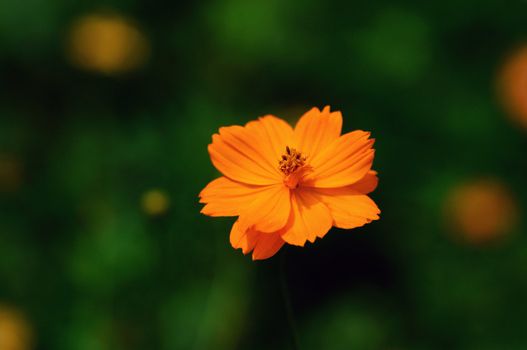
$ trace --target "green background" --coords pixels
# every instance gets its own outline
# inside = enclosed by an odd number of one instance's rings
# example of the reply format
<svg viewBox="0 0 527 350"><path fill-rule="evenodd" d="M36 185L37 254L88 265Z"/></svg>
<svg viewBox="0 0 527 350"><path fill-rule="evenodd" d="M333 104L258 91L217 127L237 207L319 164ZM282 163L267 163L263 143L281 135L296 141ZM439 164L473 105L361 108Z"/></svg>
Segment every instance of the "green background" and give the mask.
<svg viewBox="0 0 527 350"><path fill-rule="evenodd" d="M22 311L35 334L35 349L291 349L291 334L279 285L284 268L301 349L461 349L474 350L527 349L527 238L524 233L527 134L510 121L496 97L495 78L508 52L527 40L526 1L333 1L225 0L197 2L122 0L94 2L0 0L0 155L16 165L17 186L5 179L0 196L0 302ZM272 259L256 262L229 247L228 235L233 218L209 218L199 214L198 192L217 175L206 152L213 133L221 126L244 123L265 114L274 114L293 123L306 109L327 105L344 113L344 130L369 129L377 140L375 166L381 181L372 197L382 210L381 220L352 231L333 229L325 238L303 248L287 247ZM69 31L76 18L101 11L120 14L134 21L150 43L150 57L144 66L132 71L111 75L85 70L69 63L66 45ZM458 242L446 222L444 208L449 191L457 185L486 177L498 178L510 190L521 215L500 244L477 246ZM163 215L147 215L140 204L144 192L157 188L164 192L171 204Z"/></svg>

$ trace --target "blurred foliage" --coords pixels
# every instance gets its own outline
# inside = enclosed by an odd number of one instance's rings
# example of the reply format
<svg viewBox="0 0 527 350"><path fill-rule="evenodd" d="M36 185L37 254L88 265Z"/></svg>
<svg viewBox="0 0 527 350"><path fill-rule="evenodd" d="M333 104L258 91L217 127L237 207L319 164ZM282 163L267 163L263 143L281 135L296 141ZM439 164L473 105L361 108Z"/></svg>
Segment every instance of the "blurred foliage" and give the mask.
<svg viewBox="0 0 527 350"><path fill-rule="evenodd" d="M218 174L209 162L206 145L219 126L243 123L270 112L293 123L308 107L329 105L344 112L344 130L370 129L377 140L375 166L381 182L373 197L383 212L380 221L350 232L334 229L326 238L304 248L288 247L282 254L299 338L303 349L446 349L483 350L527 348L524 317L527 312L527 239L525 232L527 135L513 119L523 118L527 92L527 66L514 51L527 43L524 1L499 2L339 1L218 0L203 2L152 2L133 0L94 2L1 0L0 5L0 281L0 349L289 349L291 335L279 286L280 257L256 263L229 247L230 220L201 217L196 194ZM474 238L474 227L484 226L485 242ZM491 178L504 191L481 185L481 180Z"/></svg>

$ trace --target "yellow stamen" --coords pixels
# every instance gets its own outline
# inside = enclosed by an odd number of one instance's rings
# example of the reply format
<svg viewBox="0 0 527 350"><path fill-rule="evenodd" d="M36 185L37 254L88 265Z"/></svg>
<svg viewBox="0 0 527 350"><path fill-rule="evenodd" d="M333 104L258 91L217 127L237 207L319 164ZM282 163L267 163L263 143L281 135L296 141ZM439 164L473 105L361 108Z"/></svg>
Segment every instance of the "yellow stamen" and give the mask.
<svg viewBox="0 0 527 350"><path fill-rule="evenodd" d="M282 155L282 157L279 163L279 169L287 176L288 176L304 166L305 165L306 157L304 156L294 148L289 148L289 146L286 146L286 153Z"/></svg>

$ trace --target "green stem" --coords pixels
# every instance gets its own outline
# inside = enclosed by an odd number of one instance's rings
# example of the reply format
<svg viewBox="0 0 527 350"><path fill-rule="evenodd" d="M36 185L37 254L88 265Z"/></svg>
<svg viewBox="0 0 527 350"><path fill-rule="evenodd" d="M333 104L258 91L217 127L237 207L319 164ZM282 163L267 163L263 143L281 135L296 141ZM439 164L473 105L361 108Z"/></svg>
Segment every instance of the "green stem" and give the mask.
<svg viewBox="0 0 527 350"><path fill-rule="evenodd" d="M300 350L298 335L294 318L288 285L287 285L286 262L286 250L282 248L280 263L280 274L282 297L283 297L287 320L290 329L291 339L291 343L294 350Z"/></svg>

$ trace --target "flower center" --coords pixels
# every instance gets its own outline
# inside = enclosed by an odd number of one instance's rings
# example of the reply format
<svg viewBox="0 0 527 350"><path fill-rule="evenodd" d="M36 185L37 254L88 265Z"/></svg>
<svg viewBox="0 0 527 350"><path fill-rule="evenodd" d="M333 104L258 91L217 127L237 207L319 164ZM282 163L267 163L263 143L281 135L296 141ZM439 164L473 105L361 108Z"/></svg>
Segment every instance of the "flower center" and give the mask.
<svg viewBox="0 0 527 350"><path fill-rule="evenodd" d="M288 188L293 189L297 188L299 183L306 173L310 171L310 169L306 162L307 157L302 155L302 153L293 148L288 147L287 145L285 154L283 154L279 162L279 168L281 172L285 175L284 179L284 183Z"/></svg>
<svg viewBox="0 0 527 350"><path fill-rule="evenodd" d="M289 148L289 146L286 146L286 153L282 155L281 159L279 162L279 169L287 176L293 173L305 165L306 157L304 156L294 148Z"/></svg>

